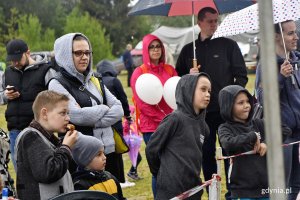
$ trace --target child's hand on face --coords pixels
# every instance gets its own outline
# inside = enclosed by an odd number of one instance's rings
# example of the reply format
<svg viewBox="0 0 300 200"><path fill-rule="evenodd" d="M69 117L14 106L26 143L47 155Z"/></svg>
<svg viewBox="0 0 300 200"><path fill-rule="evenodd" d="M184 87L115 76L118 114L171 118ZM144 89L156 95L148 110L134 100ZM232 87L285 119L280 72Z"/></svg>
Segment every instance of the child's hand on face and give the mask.
<svg viewBox="0 0 300 200"><path fill-rule="evenodd" d="M260 143L260 149L258 153L261 155L259 156L264 156L266 154L267 150L267 145L264 143Z"/></svg>
<svg viewBox="0 0 300 200"><path fill-rule="evenodd" d="M72 150L73 145L76 143L77 139L78 132L75 130L71 131L68 131L65 136L62 143L63 144L69 146Z"/></svg>

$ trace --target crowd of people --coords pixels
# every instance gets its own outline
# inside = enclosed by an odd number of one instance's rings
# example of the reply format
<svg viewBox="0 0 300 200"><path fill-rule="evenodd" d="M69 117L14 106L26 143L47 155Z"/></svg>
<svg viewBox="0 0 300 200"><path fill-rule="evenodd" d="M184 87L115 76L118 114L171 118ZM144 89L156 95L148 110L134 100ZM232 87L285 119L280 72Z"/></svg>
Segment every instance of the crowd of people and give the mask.
<svg viewBox="0 0 300 200"><path fill-rule="evenodd" d="M245 89L248 79L244 60L236 41L222 37L211 39L218 26L218 12L213 8L207 7L200 10L198 14L198 24L201 30L194 48L192 42L184 46L174 67L166 63L165 49L162 41L156 36L149 34L143 37L143 64L134 69L130 51L132 47L129 43L123 57L128 75L127 86L132 88L134 105L138 115L137 126L146 145L145 154L152 177L152 190L154 199L163 200L172 198L202 183L200 175L202 169L206 181L211 179L217 172L215 153L218 140L225 156L252 151L250 155L233 158L225 162L226 183L227 191L225 199L258 200L269 200L269 194L261 192L268 188L268 174L266 157L268 153L263 119L253 117L255 97ZM20 199L47 199L76 190L96 190L105 192L120 200L127 199L123 196L122 187L135 185L126 181L122 154L116 153L114 134L114 130L123 134L123 121L130 125L133 121L127 97L111 62L105 59L97 64L97 71L93 71L92 55L92 45L87 37L81 33L69 33L57 38L54 44L55 62L49 63L44 57L32 59L28 45L23 40L13 39L6 45L7 59L12 64L5 69L0 87L0 102L8 105L5 114L10 140L11 157L16 174L16 197ZM281 22L282 32L279 25L275 25L275 40L277 57L283 143L287 144L300 141L300 74L294 63L300 64L300 53L296 51L298 39L295 21ZM177 109L173 110L164 98L154 104L145 102L136 89L137 80L145 74L152 74L164 85L171 77L180 76L175 93ZM285 186L290 189L288 200L299 200L300 176L299 143L284 148ZM261 65L257 65L255 86L257 101L262 105L263 95ZM141 154L137 153L137 164L132 166L126 175L134 180L140 180L138 166L142 159ZM197 67L192 66L193 60L193 50L196 50ZM201 199L202 192L198 192L188 199Z"/></svg>

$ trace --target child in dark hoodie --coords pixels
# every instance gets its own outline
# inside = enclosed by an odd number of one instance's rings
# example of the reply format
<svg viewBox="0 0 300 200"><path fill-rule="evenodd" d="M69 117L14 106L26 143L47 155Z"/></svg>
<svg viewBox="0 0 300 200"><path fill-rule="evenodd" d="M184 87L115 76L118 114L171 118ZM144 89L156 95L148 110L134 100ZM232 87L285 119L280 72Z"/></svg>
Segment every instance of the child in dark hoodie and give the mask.
<svg viewBox="0 0 300 200"><path fill-rule="evenodd" d="M263 200L267 200L269 195L263 192L263 189L268 189L268 179L266 157L267 146L265 143L264 123L262 119L252 119L253 109L253 96L243 87L236 85L231 85L222 89L219 94L219 98L220 112L222 117L226 122L220 125L218 131L220 143L228 155L233 155L253 150L257 153L255 154L237 157L232 159L230 169L228 175L230 184L232 199ZM283 125L283 134L290 134L290 129Z"/></svg>
<svg viewBox="0 0 300 200"><path fill-rule="evenodd" d="M74 160L78 166L78 171L73 174L72 175L75 190L95 190L105 192L112 195L116 198L120 200L124 200L121 187L119 181L111 174L107 171L104 170L106 163L106 157L104 153L104 144L100 140L96 138L91 136L87 136L80 133L79 132L77 142L72 150L72 154Z"/></svg>
<svg viewBox="0 0 300 200"><path fill-rule="evenodd" d="M204 73L196 74L189 74L182 77L178 83L175 95L178 109L166 117L165 117L151 137L146 148L146 156L152 174L157 177L157 195L155 199L170 199L180 194L189 189L201 184L200 174L202 162L202 148L204 140L209 134L209 130L205 120L205 110L210 101L211 83L208 75ZM197 193L188 199L200 200L202 193Z"/></svg>

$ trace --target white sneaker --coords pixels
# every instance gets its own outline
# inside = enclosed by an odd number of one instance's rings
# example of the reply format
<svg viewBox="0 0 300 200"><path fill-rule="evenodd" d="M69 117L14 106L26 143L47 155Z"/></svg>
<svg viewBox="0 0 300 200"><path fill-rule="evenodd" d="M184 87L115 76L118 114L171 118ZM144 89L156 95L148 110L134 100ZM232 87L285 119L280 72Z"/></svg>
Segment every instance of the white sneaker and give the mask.
<svg viewBox="0 0 300 200"><path fill-rule="evenodd" d="M125 183L120 183L122 189L123 188L131 187L135 186L135 183L131 182L130 182L127 180L126 179Z"/></svg>

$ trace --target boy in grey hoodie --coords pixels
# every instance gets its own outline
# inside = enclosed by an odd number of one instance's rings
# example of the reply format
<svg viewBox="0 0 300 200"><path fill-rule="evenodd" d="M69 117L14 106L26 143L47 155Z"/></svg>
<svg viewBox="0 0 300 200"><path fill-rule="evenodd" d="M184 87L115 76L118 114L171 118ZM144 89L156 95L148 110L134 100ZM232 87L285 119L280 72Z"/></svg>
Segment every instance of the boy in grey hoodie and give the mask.
<svg viewBox="0 0 300 200"><path fill-rule="evenodd" d="M211 84L208 74L203 73L198 74L191 74L183 76L178 83L175 95L178 108L164 119L160 124L158 128L151 137L146 148L146 156L152 174L157 177L157 195L154 199L170 199L180 194L189 189L201 184L200 174L202 162L202 148L204 140L209 134L209 130L205 120L205 109L208 105L210 100ZM202 193L197 193L188 199L200 200Z"/></svg>

